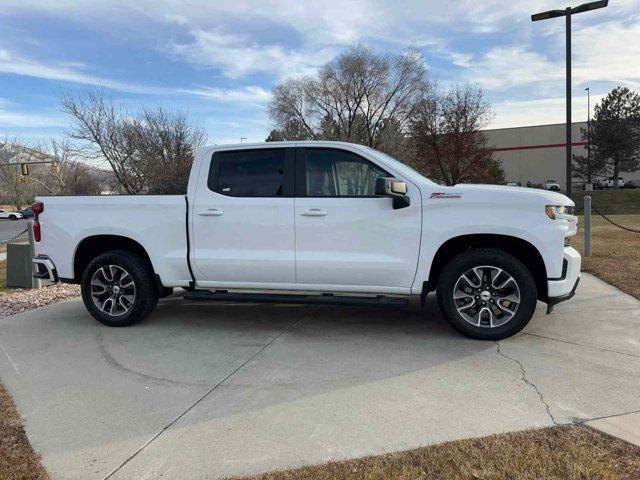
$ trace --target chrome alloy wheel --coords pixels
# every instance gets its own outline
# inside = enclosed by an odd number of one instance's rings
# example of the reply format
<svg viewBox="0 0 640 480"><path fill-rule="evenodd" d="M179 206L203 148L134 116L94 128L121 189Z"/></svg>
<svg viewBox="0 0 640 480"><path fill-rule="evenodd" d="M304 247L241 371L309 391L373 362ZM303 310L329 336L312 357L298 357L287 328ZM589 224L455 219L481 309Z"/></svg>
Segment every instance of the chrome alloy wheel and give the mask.
<svg viewBox="0 0 640 480"><path fill-rule="evenodd" d="M478 266L471 269L462 274L456 282L453 291L453 299L454 305L461 317L470 324L479 327L493 328L501 326L510 321L516 313L521 301L520 289L516 281L509 273L498 267L492 266Z"/></svg>
<svg viewBox="0 0 640 480"><path fill-rule="evenodd" d="M93 275L91 279L91 296L94 303L98 309L111 316L120 316L127 313L133 307L136 297L136 289L134 279L126 270L119 266L115 265L107 265L99 268Z"/></svg>

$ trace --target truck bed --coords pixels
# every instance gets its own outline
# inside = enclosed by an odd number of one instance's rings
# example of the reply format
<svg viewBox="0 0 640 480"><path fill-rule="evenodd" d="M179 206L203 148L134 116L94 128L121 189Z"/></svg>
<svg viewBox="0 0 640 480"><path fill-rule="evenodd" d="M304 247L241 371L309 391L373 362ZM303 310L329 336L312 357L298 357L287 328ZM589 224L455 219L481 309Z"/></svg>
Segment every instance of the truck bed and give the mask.
<svg viewBox="0 0 640 480"><path fill-rule="evenodd" d="M172 285L189 285L190 277L187 261L187 204L186 197L182 195L116 195L112 196L37 196L36 201L44 203L44 211L39 217L43 239L37 246L37 252L46 252L56 265L58 276L62 279L72 279L74 275L73 260L81 240L99 235L127 237L139 243L149 255L154 269L164 283Z"/></svg>

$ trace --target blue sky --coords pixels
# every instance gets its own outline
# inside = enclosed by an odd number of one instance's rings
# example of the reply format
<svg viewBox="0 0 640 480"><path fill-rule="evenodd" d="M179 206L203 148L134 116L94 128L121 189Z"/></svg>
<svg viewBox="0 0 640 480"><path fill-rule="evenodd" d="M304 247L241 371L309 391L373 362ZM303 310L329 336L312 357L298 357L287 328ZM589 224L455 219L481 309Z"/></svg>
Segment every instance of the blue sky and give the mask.
<svg viewBox="0 0 640 480"><path fill-rule="evenodd" d="M236 143L244 136L250 141L262 141L272 126L266 112L272 85L288 77L311 73L354 42L360 42L381 53L398 53L408 47L419 50L431 75L442 87L457 82L478 83L494 106L493 128L564 121L564 19L531 23L530 13L566 6L555 1L386 1L364 0L283 1L113 0L1 0L0 11L0 133L33 142L60 136L70 121L60 109L60 96L91 86L104 88L106 95L132 111L144 106L162 105L185 111L207 131L210 143ZM573 112L576 120L586 119L585 87L590 86L593 103L618 83L640 90L640 0L611 0L608 8L574 16Z"/></svg>

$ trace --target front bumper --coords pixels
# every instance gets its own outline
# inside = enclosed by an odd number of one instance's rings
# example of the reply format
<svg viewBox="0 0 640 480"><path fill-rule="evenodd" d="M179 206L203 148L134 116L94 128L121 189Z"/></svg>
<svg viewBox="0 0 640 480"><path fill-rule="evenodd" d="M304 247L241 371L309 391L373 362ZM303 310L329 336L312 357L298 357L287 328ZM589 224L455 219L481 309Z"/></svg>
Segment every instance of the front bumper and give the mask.
<svg viewBox="0 0 640 480"><path fill-rule="evenodd" d="M581 256L578 251L571 247L565 247L564 252L562 277L556 279L548 279L547 288L547 302L548 306L547 313L550 313L551 309L558 303L565 301L573 297L577 288L580 279L581 261Z"/></svg>
<svg viewBox="0 0 640 480"><path fill-rule="evenodd" d="M59 280L56 268L52 260L48 256L44 255L38 255L32 259L33 271L33 277L35 278L47 280L54 282L56 282Z"/></svg>

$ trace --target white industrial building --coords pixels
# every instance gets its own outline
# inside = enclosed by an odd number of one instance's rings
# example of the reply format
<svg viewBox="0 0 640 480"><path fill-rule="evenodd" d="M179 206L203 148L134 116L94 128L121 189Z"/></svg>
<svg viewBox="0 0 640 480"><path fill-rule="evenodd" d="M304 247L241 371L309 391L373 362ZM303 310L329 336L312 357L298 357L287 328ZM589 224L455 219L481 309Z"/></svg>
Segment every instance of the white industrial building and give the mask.
<svg viewBox="0 0 640 480"><path fill-rule="evenodd" d="M557 180L563 189L565 188L565 123L485 130L489 147L494 151L494 157L502 161L502 167L505 173L506 182L521 182L522 186L526 186L528 181L534 184L541 184L548 180ZM582 139L581 128L586 129L586 122L577 122L572 125L572 154L579 155L586 155L586 142ZM621 172L621 176L626 180L640 179L640 170L633 172ZM580 180L574 177L574 182Z"/></svg>

